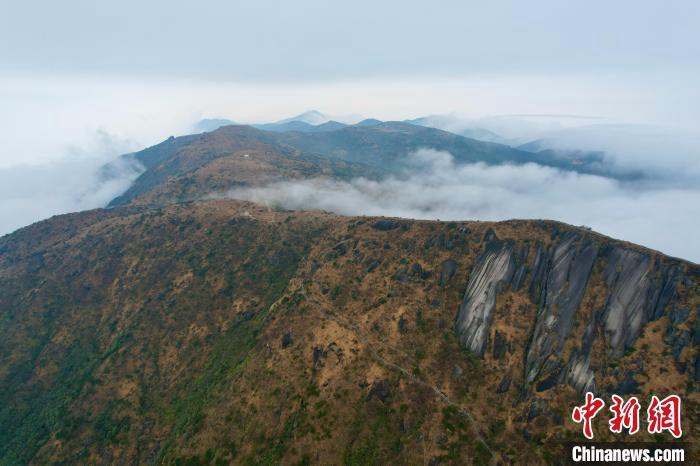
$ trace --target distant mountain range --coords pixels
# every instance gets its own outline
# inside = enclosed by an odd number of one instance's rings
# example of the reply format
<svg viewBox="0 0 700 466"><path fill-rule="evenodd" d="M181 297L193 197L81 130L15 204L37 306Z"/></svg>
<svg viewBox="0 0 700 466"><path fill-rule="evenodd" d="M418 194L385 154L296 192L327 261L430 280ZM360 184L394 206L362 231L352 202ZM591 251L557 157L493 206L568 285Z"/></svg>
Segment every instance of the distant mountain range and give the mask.
<svg viewBox="0 0 700 466"><path fill-rule="evenodd" d="M449 115L432 115L399 122L386 122L371 118L352 124L336 121L312 109L297 116L270 123L255 123L247 126L266 131L285 134L278 141L321 156L365 163L391 170L391 164L411 150L426 148L449 151L460 162L483 162L489 164L530 162L585 174L599 175L622 180L634 180L642 178L646 175L640 170L615 167L602 151L571 148L563 149L553 140L539 139L524 143L502 137L494 132ZM210 132L222 127L237 124L227 119L204 119L195 126L195 132ZM354 132L359 128L373 128L377 130L360 134L362 138L356 140ZM515 153L503 147L499 149L478 144L475 141L510 147L519 153ZM288 133L332 133L327 135L311 137ZM421 132L414 127L430 128L441 132ZM464 137L462 140L448 137L445 133ZM364 145L363 138L368 138L372 142ZM399 129L400 123L407 124Z"/></svg>
<svg viewBox="0 0 700 466"><path fill-rule="evenodd" d="M250 126L260 129L279 132L295 131L304 132L316 132L336 130L348 126L374 126L384 122L373 118L365 119L353 125L333 120L320 112L311 110L296 116L270 123L251 123ZM476 127L466 127L453 117L445 115L433 115L404 121L405 123L449 131L469 138L487 142L493 142L503 144L509 144L508 140L487 129ZM233 120L220 118L204 119L197 123L194 128L195 132L209 132L224 126L236 124Z"/></svg>
<svg viewBox="0 0 700 466"><path fill-rule="evenodd" d="M487 142L492 142L507 145L511 145L509 140L487 129L476 126L467 126L460 120L447 115L431 115L410 120L406 120L407 123L440 129L464 136L469 138Z"/></svg>
<svg viewBox="0 0 700 466"><path fill-rule="evenodd" d="M328 131L338 129L347 126L346 124L334 121L318 111L311 110L295 116L270 123L251 123L249 126L259 129L278 132L295 131L305 132ZM211 119L204 119L198 122L194 127L194 132L211 132L221 127L236 124L234 121L222 118L215 118Z"/></svg>
<svg viewBox="0 0 700 466"><path fill-rule="evenodd" d="M206 133L171 138L155 146L130 155L145 166L146 170L123 195L114 200L111 205L120 205L134 200L157 199L162 203L167 203L173 198L184 200L235 187L257 185L290 178L321 176L343 179L354 177L378 178L390 174L400 174L405 166L403 162L410 153L426 148L449 152L457 164L474 163L485 163L489 165L534 163L582 173L606 174L597 158L566 159L546 151L534 153L499 144L484 142L436 129L402 122L380 122L376 120L366 120L356 125L347 125L334 129L307 131L270 131L243 125L228 125ZM325 123L314 128L330 125ZM288 122L283 125L298 124Z"/></svg>

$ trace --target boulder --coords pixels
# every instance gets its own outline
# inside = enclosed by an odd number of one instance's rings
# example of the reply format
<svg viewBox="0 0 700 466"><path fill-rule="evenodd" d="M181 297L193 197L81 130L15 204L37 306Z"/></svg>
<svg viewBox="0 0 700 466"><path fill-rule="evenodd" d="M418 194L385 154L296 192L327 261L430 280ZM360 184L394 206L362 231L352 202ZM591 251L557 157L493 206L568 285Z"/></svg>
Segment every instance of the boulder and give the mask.
<svg viewBox="0 0 700 466"><path fill-rule="evenodd" d="M456 273L457 269L457 262L452 259L448 259L443 261L440 267L439 284L442 287L446 286Z"/></svg>

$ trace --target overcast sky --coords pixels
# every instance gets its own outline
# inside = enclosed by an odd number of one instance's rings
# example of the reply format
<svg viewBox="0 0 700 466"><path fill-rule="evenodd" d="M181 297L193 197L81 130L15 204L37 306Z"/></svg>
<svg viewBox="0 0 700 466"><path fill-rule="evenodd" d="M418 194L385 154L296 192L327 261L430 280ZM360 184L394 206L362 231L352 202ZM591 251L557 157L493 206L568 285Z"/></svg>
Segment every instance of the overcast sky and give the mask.
<svg viewBox="0 0 700 466"><path fill-rule="evenodd" d="M356 1L207 1L201 2L172 0L103 2L66 0L62 1L4 1L0 23L0 60L6 70L92 74L119 76L191 77L227 81L319 81L386 76L467 76L477 74L563 74L614 73L621 70L648 72L652 68L687 68L700 54L698 35L700 4L692 0L663 2L646 0L526 1Z"/></svg>
<svg viewBox="0 0 700 466"><path fill-rule="evenodd" d="M405 119L431 114L451 114L523 138L543 136L542 120L502 115L572 115L586 118L561 121L655 125L655 143L628 144L634 137L618 140L606 133L603 147L615 147L630 166L666 171L664 189L673 188L673 172L681 173L687 165L700 166L696 143L700 129L700 1L453 1L431 2L391 1L297 1L293 2L169 1L0 1L0 234L55 213L99 206L136 174L126 166L123 181L95 188L97 167L116 156L189 131L199 118L224 117L241 122L271 121L314 108L339 119ZM577 144L594 146L600 135L591 131L566 135ZM684 175L682 189L692 189L700 180L694 168ZM673 236L658 244L673 244Z"/></svg>

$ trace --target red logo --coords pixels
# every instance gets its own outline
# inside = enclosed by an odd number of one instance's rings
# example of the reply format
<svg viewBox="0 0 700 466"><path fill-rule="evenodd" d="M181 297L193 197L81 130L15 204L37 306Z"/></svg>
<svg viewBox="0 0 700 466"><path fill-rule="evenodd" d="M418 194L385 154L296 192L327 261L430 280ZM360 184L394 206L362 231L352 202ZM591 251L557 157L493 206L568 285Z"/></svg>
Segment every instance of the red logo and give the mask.
<svg viewBox="0 0 700 466"><path fill-rule="evenodd" d="M665 430L669 431L675 438L680 438L682 434L680 415L681 401L680 397L676 395L671 395L661 400L656 396L653 396L650 404L647 410L648 430L650 434L663 432Z"/></svg>
<svg viewBox="0 0 700 466"><path fill-rule="evenodd" d="M676 439L682 437L681 416L681 398L676 395L670 395L662 400L653 395L647 409L647 431L651 434L661 433L668 430ZM636 434L640 428L640 422L639 418L641 407L637 397L631 397L626 401L618 395L612 395L612 404L609 409L613 413L608 423L610 431L614 433L622 433L625 428L630 436ZM592 420L605 405L603 400L594 396L591 392L586 392L584 405L574 407L572 414L572 420L577 423L582 423L583 435L588 439L593 439Z"/></svg>
<svg viewBox="0 0 700 466"><path fill-rule="evenodd" d="M621 433L623 428L628 429L629 435L633 435L639 431L639 421L640 403L636 397L629 398L626 402L618 395L612 395L613 404L610 409L614 416L609 420L610 432Z"/></svg>
<svg viewBox="0 0 700 466"><path fill-rule="evenodd" d="M589 439L593 439L592 424L592 420L605 405L605 402L601 399L594 396L591 392L586 392L586 402L583 406L575 407L572 413L572 418L575 423L583 423L583 432L585 437Z"/></svg>

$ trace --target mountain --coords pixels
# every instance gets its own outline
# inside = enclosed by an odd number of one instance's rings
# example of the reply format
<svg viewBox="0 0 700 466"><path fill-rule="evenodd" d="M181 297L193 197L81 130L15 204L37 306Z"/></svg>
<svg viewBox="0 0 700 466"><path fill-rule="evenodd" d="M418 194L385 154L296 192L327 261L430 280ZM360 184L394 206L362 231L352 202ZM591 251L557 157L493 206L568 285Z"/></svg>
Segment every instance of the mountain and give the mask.
<svg viewBox="0 0 700 466"><path fill-rule="evenodd" d="M217 118L213 119L202 119L195 125L194 130L195 133L210 132L224 126L233 125L237 123L227 119Z"/></svg>
<svg viewBox="0 0 700 466"><path fill-rule="evenodd" d="M255 128L263 130L279 132L294 131L307 132L311 132L316 130L316 126L306 122L302 121L292 120L294 121L286 121L282 123L272 123L256 124L250 125Z"/></svg>
<svg viewBox="0 0 700 466"><path fill-rule="evenodd" d="M310 110L296 116L281 120L274 123L278 125L294 122L301 122L309 124L314 126L322 124L330 121L330 118L323 114L315 110Z"/></svg>
<svg viewBox="0 0 700 466"><path fill-rule="evenodd" d="M624 179L629 179L629 173L612 170L597 157L572 158L557 151L530 152L495 143L476 140L438 129L401 122L375 122L370 119L369 123L348 126L334 131L316 132L285 132L274 136L277 143L293 147L305 153L311 153L323 157L364 164L388 172L394 172L402 167L400 162L410 153L427 148L450 153L458 164L483 162L489 165L535 163L564 170Z"/></svg>
<svg viewBox="0 0 700 466"><path fill-rule="evenodd" d="M608 401L611 393L639 396L644 407L652 395L680 394L685 440L696 450L700 377L700 267L579 228L549 221L441 222L369 217L343 217L321 212L283 212L233 200L207 200L154 207L136 204L54 217L0 238L0 464L555 464L564 458L564 440L582 440L580 427L569 420L572 407L580 402L580 391L591 389ZM176 145L182 155L203 156L177 138L151 150L151 169L164 163L158 156ZM608 431L604 412L594 422L596 441L630 440ZM642 428L634 440L670 440L670 436L649 436ZM209 134L221 139L233 129L224 128ZM184 139L201 145L202 135ZM229 127L257 134L252 128Z"/></svg>
<svg viewBox="0 0 700 466"><path fill-rule="evenodd" d="M346 124L335 121L328 121L322 124L314 125L301 121L294 120L282 123L277 123L255 124L250 126L258 129L277 132L297 131L300 132L312 132L331 131L346 127Z"/></svg>
<svg viewBox="0 0 700 466"><path fill-rule="evenodd" d="M338 129L347 126L343 123L333 121L318 111L312 110L296 116L270 123L251 124L252 127L263 130L279 132L294 131L308 132L321 131L328 131ZM216 119L205 119L201 120L195 125L194 130L197 133L213 131L224 126L235 125L236 123L227 119L214 118Z"/></svg>
<svg viewBox="0 0 700 466"><path fill-rule="evenodd" d="M597 123L548 131L520 146L521 149L540 153L561 154L557 156L581 158L579 154L589 154L603 159L606 171L621 179L643 177L671 185L677 188L684 186L695 186L700 175L700 169L697 164L692 163L700 143L700 134L653 125L611 124ZM674 154L671 158L660 154Z"/></svg>
<svg viewBox="0 0 700 466"><path fill-rule="evenodd" d="M412 152L425 148L450 152L458 163L482 162L496 164L509 162L516 163L523 163L537 160L531 153L516 150L506 146L473 140L441 130L400 122L382 122L377 124L368 124L349 126L335 131L308 134L288 133L280 134L276 140L306 152L322 154L326 157L367 164L389 170L393 170L399 161Z"/></svg>
<svg viewBox="0 0 700 466"><path fill-rule="evenodd" d="M376 170L360 164L331 159L303 152L293 147L279 143L277 133L259 130L248 126L227 126L210 133L171 138L157 145L129 156L147 168L128 190L111 202L110 207L128 203L162 205L193 200L214 193L227 191L235 187L261 185L277 181L307 178L323 178L348 179L360 176L378 177Z"/></svg>
<svg viewBox="0 0 700 466"><path fill-rule="evenodd" d="M344 127L349 126L344 123L343 123L336 121L332 120L316 126L316 131L332 131L344 128Z"/></svg>
<svg viewBox="0 0 700 466"><path fill-rule="evenodd" d="M487 129L477 126L466 121L449 115L429 115L431 116L422 117L410 120L406 120L407 123L445 130L473 139L488 142L510 145L509 140Z"/></svg>
<svg viewBox="0 0 700 466"><path fill-rule="evenodd" d="M587 167L590 173L602 175L625 181L631 181L640 180L647 177L646 173L640 169L616 167L609 157L606 157L606 153L601 151L590 151L575 149L566 150L564 149L542 149L539 141L537 140L516 147L520 150L525 150L531 152L544 159L567 161L572 165L581 165Z"/></svg>
<svg viewBox="0 0 700 466"><path fill-rule="evenodd" d="M446 222L374 217L345 217L318 211L284 211L248 202L210 198L231 188L310 178L336 180L393 175L409 153L425 147L450 152L458 163L513 164L535 162L570 170L594 170L595 159L577 163L403 122L373 122L321 131L268 131L231 124L210 132L176 137L126 157L144 170L131 187L107 208L57 216L0 237L0 464L556 464L565 456L564 441L581 440L581 427L570 420L571 410L588 390L609 401L611 394L638 396L644 407L651 396L681 395L685 439L695 456L700 395L700 266L581 228L544 220ZM604 414L594 428L597 441L630 440L608 431ZM633 439L657 442L671 437L640 431Z"/></svg>
<svg viewBox="0 0 700 466"><path fill-rule="evenodd" d="M372 118L368 119L365 119L355 124L355 126L375 126L383 123L382 121L375 119L370 119Z"/></svg>
<svg viewBox="0 0 700 466"><path fill-rule="evenodd" d="M498 144L479 141L436 129L399 122L381 122L376 124L331 127L324 131L267 131L240 125L226 126L207 133L171 138L155 146L128 156L143 164L147 168L124 194L111 202L110 207L130 202L147 203L162 205L190 200L236 187L258 185L289 179L320 177L346 180L361 176L374 179L390 174L400 173L404 166L403 162L410 153L427 148L450 153L458 164L483 162L490 165L535 163L564 170L608 176L628 176L610 171L597 157L572 158L553 151L529 152Z"/></svg>

